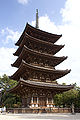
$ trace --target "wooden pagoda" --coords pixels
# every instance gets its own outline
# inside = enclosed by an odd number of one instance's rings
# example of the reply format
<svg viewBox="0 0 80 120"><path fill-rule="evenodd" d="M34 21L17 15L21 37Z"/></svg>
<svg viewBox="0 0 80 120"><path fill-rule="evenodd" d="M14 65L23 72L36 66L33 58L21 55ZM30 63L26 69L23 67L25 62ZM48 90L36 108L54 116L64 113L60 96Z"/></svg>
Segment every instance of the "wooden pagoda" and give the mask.
<svg viewBox="0 0 80 120"><path fill-rule="evenodd" d="M56 70L56 68L55 67L66 59L68 58L64 56L60 57L55 56L55 54L61 50L64 46L64 45L55 45L56 41L63 35L59 35L46 32L39 29L38 22L38 11L37 9L36 18L36 28L27 23L25 28L21 36L15 45L19 47L18 48L14 55L19 57L17 59L12 65L13 67L17 67L18 68L17 70L10 78L14 80L17 80L18 82L17 86L16 86L8 91L10 92L19 95L22 99L22 108L37 109L42 109L53 108L55 107L54 100L54 95L57 93L61 93L65 91L67 91L75 87L72 85L62 85L58 84L56 80L68 74L72 70L65 69L67 70Z"/></svg>
<svg viewBox="0 0 80 120"><path fill-rule="evenodd" d="M69 73L70 73L71 70L65 69L67 70L56 70L56 68L55 67L66 59L68 58L64 56L60 57L55 56L56 53L61 50L64 46L65 45L57 45L55 44L56 42L62 35L52 34L41 30L33 27L27 23L27 24L20 38L15 45L19 46L17 50L14 54L14 55L19 57L17 59L12 65L13 67L17 67L18 69L10 78L14 80L17 80L18 82L17 86L16 86L10 90L11 93L18 94L22 99L22 107L24 108L28 107L29 108L51 108L55 107L54 102L54 96L56 93L60 93L71 89L75 86L71 85L62 85L58 84L56 80L64 76Z"/></svg>

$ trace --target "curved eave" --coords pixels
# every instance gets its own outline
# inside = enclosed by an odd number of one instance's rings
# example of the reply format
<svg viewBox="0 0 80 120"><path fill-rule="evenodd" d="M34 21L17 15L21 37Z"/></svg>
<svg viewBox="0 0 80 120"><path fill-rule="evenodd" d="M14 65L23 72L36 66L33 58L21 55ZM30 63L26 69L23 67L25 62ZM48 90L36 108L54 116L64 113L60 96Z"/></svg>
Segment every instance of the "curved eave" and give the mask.
<svg viewBox="0 0 80 120"><path fill-rule="evenodd" d="M25 28L19 39L15 44L17 46L19 46L21 44L23 37L24 39L25 32L27 32L27 23L25 27Z"/></svg>
<svg viewBox="0 0 80 120"><path fill-rule="evenodd" d="M34 34L34 32L38 34L36 35L45 36L45 42L47 40L49 42L55 43L61 36L62 38L62 34L60 35L50 33L39 29L37 29L29 24L27 23L28 30L29 29L33 31ZM50 40L47 39L48 37L49 39Z"/></svg>
<svg viewBox="0 0 80 120"><path fill-rule="evenodd" d="M30 81L30 80L23 80L23 79L20 79L19 83L17 84L18 85L11 89L8 92L11 92L11 93L19 93L20 92L20 90L23 90L23 88L26 88L27 89L28 86L29 88L37 88L37 89L48 89L48 90L56 91L56 92L63 92L74 88L74 85L60 85L60 84L45 83L45 82L35 82L35 81ZM18 91L19 91L19 92Z"/></svg>
<svg viewBox="0 0 80 120"><path fill-rule="evenodd" d="M53 46L53 43L49 42L50 41L45 41L41 39L36 38L30 35L25 32L25 35L23 36L27 36L25 37L31 40L39 43L43 43L44 45L48 45Z"/></svg>
<svg viewBox="0 0 80 120"><path fill-rule="evenodd" d="M20 78L22 74L23 76L23 72L24 73L29 69L34 70L32 71L37 71L49 74L54 74L54 75L58 74L58 77L57 77L53 80L58 79L69 73L70 73L71 70L66 69L68 70L62 70L50 69L42 67L34 66L30 64L27 64L23 59L19 67L19 68L10 78L14 80L17 80L17 82Z"/></svg>
<svg viewBox="0 0 80 120"><path fill-rule="evenodd" d="M44 36L45 34L46 38L50 37L48 38L52 38L51 42L52 40L52 43L54 43L63 35L59 35L46 32L39 29L37 29L29 24L27 23L25 28L20 38L15 45L19 46L25 34L25 31L27 34L28 29L32 29L30 30L37 32L39 34ZM54 41L53 39L54 37L55 39Z"/></svg>
<svg viewBox="0 0 80 120"><path fill-rule="evenodd" d="M18 49L17 50L14 54L15 56L19 56L20 53L24 45L26 45L27 39L31 41L40 45L41 44L42 45L43 43L44 46L48 46L52 48L53 50L53 56L55 54L62 49L65 45L56 45L49 42L43 41L42 41L39 39L37 39L28 35L29 34L25 34L25 35Z"/></svg>
<svg viewBox="0 0 80 120"><path fill-rule="evenodd" d="M59 38L63 35L59 35L51 33L38 29L37 29L29 24L27 22L27 27L32 29L32 30L36 31L41 34L43 35L47 35L45 36L49 37L47 36L51 37L49 36L57 38L59 37Z"/></svg>
<svg viewBox="0 0 80 120"><path fill-rule="evenodd" d="M22 58L25 62L25 58L27 58L27 53L33 55L43 57L43 60L45 58L46 59L54 61L53 62L53 67L54 67L62 62L66 59L68 58L63 56L64 57L58 57L48 54L41 53L30 49L28 48L24 45L23 49L21 53L17 59L12 65L14 67L19 67L20 63L21 65Z"/></svg>

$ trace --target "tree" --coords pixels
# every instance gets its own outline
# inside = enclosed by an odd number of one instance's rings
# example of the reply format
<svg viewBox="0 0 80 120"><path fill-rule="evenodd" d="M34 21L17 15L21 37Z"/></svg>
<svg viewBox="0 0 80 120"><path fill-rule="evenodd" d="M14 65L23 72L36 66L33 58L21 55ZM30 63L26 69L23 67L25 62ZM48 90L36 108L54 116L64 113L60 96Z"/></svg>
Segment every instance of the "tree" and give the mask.
<svg viewBox="0 0 80 120"><path fill-rule="evenodd" d="M2 77L2 79L0 76L0 87L1 91L4 91L5 92L9 89L15 86L16 84L17 86L17 82L13 80L9 79L9 78L5 73Z"/></svg>
<svg viewBox="0 0 80 120"><path fill-rule="evenodd" d="M66 85L66 83L62 83L62 85Z"/></svg>
<svg viewBox="0 0 80 120"><path fill-rule="evenodd" d="M60 107L63 103L63 101L62 94L56 94L54 97L54 101L56 106Z"/></svg>
<svg viewBox="0 0 80 120"><path fill-rule="evenodd" d="M76 99L75 106L76 108L80 108L80 87L76 87L76 89L78 92L77 98Z"/></svg>
<svg viewBox="0 0 80 120"><path fill-rule="evenodd" d="M61 93L63 94L57 94L54 96L54 100L55 104L56 105L60 107L60 106L67 107L71 107L71 106L73 103L75 107L79 107L80 105L80 90L76 89L73 89L66 92Z"/></svg>
<svg viewBox="0 0 80 120"><path fill-rule="evenodd" d="M7 107L14 107L16 103L16 106L22 105L21 104L21 101L19 96L11 94L12 93L7 92L7 90L12 88L17 85L17 81L12 80L5 74L1 77L0 78L0 84L1 98L1 107L5 105ZM18 105L17 104L18 102Z"/></svg>
<svg viewBox="0 0 80 120"><path fill-rule="evenodd" d="M63 93L63 104L69 107L73 104L72 103L75 105L78 94L78 91L74 89L68 91Z"/></svg>

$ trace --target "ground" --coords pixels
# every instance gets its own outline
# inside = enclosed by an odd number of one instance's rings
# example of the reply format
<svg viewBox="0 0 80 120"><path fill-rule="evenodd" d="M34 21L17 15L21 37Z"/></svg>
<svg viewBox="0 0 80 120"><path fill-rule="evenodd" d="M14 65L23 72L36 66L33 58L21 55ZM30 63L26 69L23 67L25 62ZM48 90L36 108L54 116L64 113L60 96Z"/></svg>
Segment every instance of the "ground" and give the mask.
<svg viewBox="0 0 80 120"><path fill-rule="evenodd" d="M75 113L77 114L73 115L70 113L66 114L62 113L58 113L54 114L56 113L50 114L9 114L11 113L8 114L4 113L0 113L0 120L31 120L29 119L34 120L80 120L80 113Z"/></svg>

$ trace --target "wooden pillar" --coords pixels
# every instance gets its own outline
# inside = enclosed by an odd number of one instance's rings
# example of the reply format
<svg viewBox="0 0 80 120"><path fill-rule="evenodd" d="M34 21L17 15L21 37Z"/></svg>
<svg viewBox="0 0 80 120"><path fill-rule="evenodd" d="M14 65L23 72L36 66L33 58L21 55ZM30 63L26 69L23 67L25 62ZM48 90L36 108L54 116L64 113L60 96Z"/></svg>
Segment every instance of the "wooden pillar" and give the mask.
<svg viewBox="0 0 80 120"><path fill-rule="evenodd" d="M34 107L34 106L33 102L34 104L33 99L33 95L31 100L32 106L30 107Z"/></svg>
<svg viewBox="0 0 80 120"><path fill-rule="evenodd" d="M26 107L27 106L27 102L25 97L23 97L22 100L22 107Z"/></svg>
<svg viewBox="0 0 80 120"><path fill-rule="evenodd" d="M54 102L53 97L52 99L52 105Z"/></svg>
<svg viewBox="0 0 80 120"><path fill-rule="evenodd" d="M38 100L38 96L37 99L37 105L39 101Z"/></svg>
<svg viewBox="0 0 80 120"><path fill-rule="evenodd" d="M33 95L32 98L31 103L33 103Z"/></svg>
<svg viewBox="0 0 80 120"><path fill-rule="evenodd" d="M47 105L48 103L48 97L47 99Z"/></svg>
<svg viewBox="0 0 80 120"><path fill-rule="evenodd" d="M48 98L47 96L47 107L49 107L49 103Z"/></svg>

